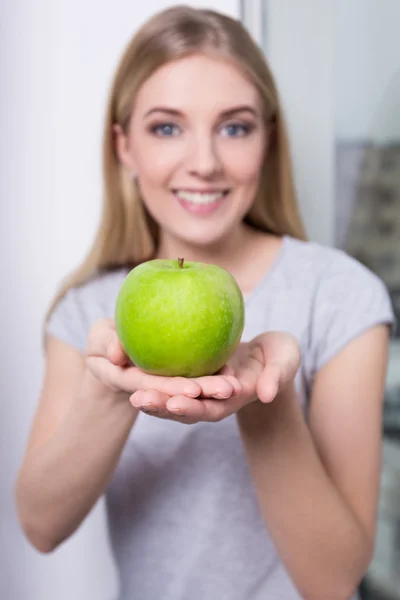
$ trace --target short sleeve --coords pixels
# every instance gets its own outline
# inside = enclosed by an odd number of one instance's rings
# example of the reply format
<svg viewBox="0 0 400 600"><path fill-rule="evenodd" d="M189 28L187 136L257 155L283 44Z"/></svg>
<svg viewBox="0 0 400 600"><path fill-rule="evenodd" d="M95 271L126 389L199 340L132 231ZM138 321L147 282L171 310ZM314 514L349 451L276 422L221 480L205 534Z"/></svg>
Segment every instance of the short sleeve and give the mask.
<svg viewBox="0 0 400 600"><path fill-rule="evenodd" d="M332 259L321 277L314 299L311 336L312 374L316 372L338 353L352 340L373 326L380 324L386 324L390 326L393 334L396 325L394 314L388 290L380 278L356 260L340 251L332 251Z"/></svg>
<svg viewBox="0 0 400 600"><path fill-rule="evenodd" d="M64 296L58 303L45 324L45 333L55 337L84 353L86 348L88 329L84 311L81 305L81 300L77 289L73 288L68 290Z"/></svg>

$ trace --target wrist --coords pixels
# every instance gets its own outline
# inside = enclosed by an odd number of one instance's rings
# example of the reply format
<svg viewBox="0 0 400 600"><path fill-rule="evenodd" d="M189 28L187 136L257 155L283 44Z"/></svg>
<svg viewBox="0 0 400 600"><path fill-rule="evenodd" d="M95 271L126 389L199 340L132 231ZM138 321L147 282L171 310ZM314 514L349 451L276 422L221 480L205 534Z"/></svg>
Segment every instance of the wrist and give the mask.
<svg viewBox="0 0 400 600"><path fill-rule="evenodd" d="M237 414L237 419L240 427L243 431L247 431L254 436L259 432L263 434L267 433L270 434L281 429L287 430L288 424L298 420L299 416L302 417L294 382L292 382L279 391L277 395L271 403L263 403L258 399L242 408Z"/></svg>
<svg viewBox="0 0 400 600"><path fill-rule="evenodd" d="M84 372L80 389L77 397L77 401L80 406L93 404L96 408L96 411L106 411L111 410L115 411L118 406L119 410L124 410L129 418L129 415L134 419L138 411L131 404L129 400L131 395L129 392L112 390L107 386L92 373L87 367Z"/></svg>

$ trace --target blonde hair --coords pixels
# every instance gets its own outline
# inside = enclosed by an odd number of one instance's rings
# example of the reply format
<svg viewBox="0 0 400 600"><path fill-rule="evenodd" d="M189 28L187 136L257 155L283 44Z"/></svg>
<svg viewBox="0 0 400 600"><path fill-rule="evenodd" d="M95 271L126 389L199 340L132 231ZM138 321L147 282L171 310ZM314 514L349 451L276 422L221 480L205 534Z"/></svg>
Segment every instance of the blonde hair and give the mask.
<svg viewBox="0 0 400 600"><path fill-rule="evenodd" d="M114 143L113 126L118 123L126 133L128 127L135 96L143 83L156 69L169 62L200 52L213 54L234 62L257 89L262 101L265 124L269 126L273 123L273 139L265 158L260 178L260 185L253 204L245 219L247 223L260 230L279 235L287 234L300 239L306 239L296 200L287 134L276 87L263 53L240 22L230 17L211 10L197 9L186 6L176 6L156 14L139 29L124 52L115 74L110 93L106 115L103 143L103 173L104 195L102 216L99 228L90 251L80 267L69 276L60 287L47 313L47 319L58 302L70 288L79 286L102 270L120 266L133 266L152 257L156 248L158 227L145 209L138 188L118 159Z"/></svg>

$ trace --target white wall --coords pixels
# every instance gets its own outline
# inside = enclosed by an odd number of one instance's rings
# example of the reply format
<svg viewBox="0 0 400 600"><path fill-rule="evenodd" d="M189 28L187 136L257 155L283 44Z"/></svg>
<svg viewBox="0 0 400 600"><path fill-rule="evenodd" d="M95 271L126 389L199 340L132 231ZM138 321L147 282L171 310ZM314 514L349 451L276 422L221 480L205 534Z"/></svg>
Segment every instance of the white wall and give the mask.
<svg viewBox="0 0 400 600"><path fill-rule="evenodd" d="M0 0L0 199L0 278L2 292L0 296L0 327L2 343L0 347L1 380L0 456L1 466L0 516L0 598L6 600L111 600L116 588L115 574L109 556L103 518L103 505L99 505L77 533L52 555L43 557L28 546L19 530L14 511L11 488L21 459L30 423L40 391L43 368L40 344L41 323L44 312L61 277L83 258L98 223L100 203L100 146L102 119L109 79L120 53L136 27L152 13L171 4L165 0L152 0L145 3L126 0ZM217 6L219 10L238 16L240 4L235 0L204 0L190 3L199 6Z"/></svg>
<svg viewBox="0 0 400 600"><path fill-rule="evenodd" d="M310 238L321 243L333 244L334 238L334 84L333 74L334 60L334 0L267 0L267 15L268 21L266 50L281 93L291 136L297 188L300 204L305 220L307 232Z"/></svg>
<svg viewBox="0 0 400 600"><path fill-rule="evenodd" d="M400 1L394 0L336 0L336 49L335 56L336 70L335 74L336 134L342 140L356 140L368 138L378 142L400 139L400 60L399 41Z"/></svg>

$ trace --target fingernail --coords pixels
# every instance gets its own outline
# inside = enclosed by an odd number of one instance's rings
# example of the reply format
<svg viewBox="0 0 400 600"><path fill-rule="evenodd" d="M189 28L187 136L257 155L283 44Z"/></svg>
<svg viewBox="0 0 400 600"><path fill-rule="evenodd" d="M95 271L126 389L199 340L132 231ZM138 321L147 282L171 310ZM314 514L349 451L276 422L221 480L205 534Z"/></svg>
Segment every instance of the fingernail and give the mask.
<svg viewBox="0 0 400 600"><path fill-rule="evenodd" d="M133 404L134 407L146 413L157 413L158 411L158 409L150 404L151 403L147 404L148 403L141 404L137 403L139 404Z"/></svg>
<svg viewBox="0 0 400 600"><path fill-rule="evenodd" d="M271 386L271 387L268 394L267 395L267 399L263 400L263 401L265 404L270 403L274 400L278 392L278 385L273 385L275 386Z"/></svg>
<svg viewBox="0 0 400 600"><path fill-rule="evenodd" d="M227 399L231 397L232 393L222 393L218 390L217 389L215 397L218 399Z"/></svg>
<svg viewBox="0 0 400 600"><path fill-rule="evenodd" d="M115 347L115 341L114 341L112 342L111 342L108 348L107 352L107 356L109 359Z"/></svg>
<svg viewBox="0 0 400 600"><path fill-rule="evenodd" d="M180 408L176 407L168 407L168 409L170 412L179 416L184 416L184 412Z"/></svg>
<svg viewBox="0 0 400 600"><path fill-rule="evenodd" d="M189 397L194 398L198 397L200 394L200 392L193 392L193 389L191 388L185 388L183 394L184 392L184 395Z"/></svg>

